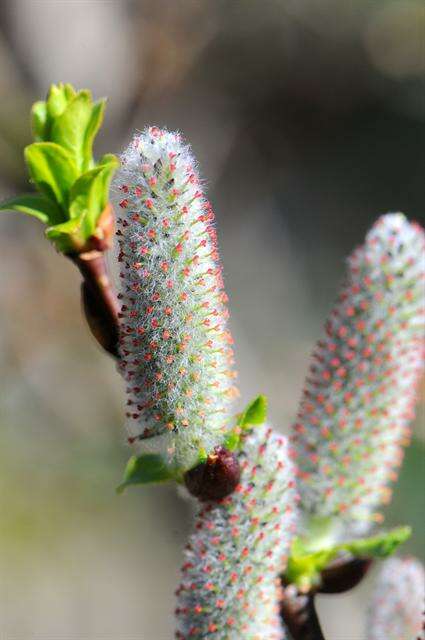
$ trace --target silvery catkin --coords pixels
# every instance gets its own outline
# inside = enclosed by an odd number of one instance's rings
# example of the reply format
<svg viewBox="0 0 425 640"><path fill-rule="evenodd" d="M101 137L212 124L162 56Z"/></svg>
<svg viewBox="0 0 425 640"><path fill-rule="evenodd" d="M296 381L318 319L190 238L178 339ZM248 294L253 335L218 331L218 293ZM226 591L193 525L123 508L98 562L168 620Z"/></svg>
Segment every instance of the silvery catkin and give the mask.
<svg viewBox="0 0 425 640"><path fill-rule="evenodd" d="M231 337L226 325L228 315L211 206L205 198L190 149L177 134L151 126L135 137L121 158L121 166L115 181L117 194L118 230L122 312L120 347L122 372L127 382L129 442L143 443L142 450L159 451L170 465L184 470L197 463L201 452L208 453L223 442L231 401L235 394Z"/></svg>
<svg viewBox="0 0 425 640"><path fill-rule="evenodd" d="M357 249L349 258L345 284L327 323L324 337L317 343L296 422L293 428L293 441L299 468L301 504L307 514L321 518L337 515L341 518L369 527L368 523L379 517L374 508L390 499L391 492L389 486L396 478L403 456L403 447L408 443L418 384L423 368L424 342L424 294L425 234L419 224L411 223L401 214L387 214L378 220L367 235L364 245Z"/></svg>

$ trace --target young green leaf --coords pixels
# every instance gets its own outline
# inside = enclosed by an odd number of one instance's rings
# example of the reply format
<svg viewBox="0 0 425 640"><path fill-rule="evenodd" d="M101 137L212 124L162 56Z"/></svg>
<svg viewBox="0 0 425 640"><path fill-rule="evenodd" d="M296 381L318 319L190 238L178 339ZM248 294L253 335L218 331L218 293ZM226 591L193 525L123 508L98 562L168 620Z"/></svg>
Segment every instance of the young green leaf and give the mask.
<svg viewBox="0 0 425 640"><path fill-rule="evenodd" d="M47 107L46 102L42 101L38 101L33 104L31 110L31 123L32 131L35 141L38 142L44 141L47 139L48 131L48 122Z"/></svg>
<svg viewBox="0 0 425 640"><path fill-rule="evenodd" d="M62 253L67 254L76 252L84 247L85 241L82 230L85 212L78 218L71 219L59 224L47 228L45 233L47 238L52 241L58 250Z"/></svg>
<svg viewBox="0 0 425 640"><path fill-rule="evenodd" d="M199 464L205 463L207 461L208 457L207 451L203 448L201 448L198 453L199 454L198 463Z"/></svg>
<svg viewBox="0 0 425 640"><path fill-rule="evenodd" d="M115 155L111 154L105 154L101 159L98 165L98 167L102 169L99 175L99 179L102 184L102 211L107 204L109 200L109 192L111 180L114 173L119 165L119 160Z"/></svg>
<svg viewBox="0 0 425 640"><path fill-rule="evenodd" d="M235 451L239 446L241 438L240 435L240 428L236 427L236 429L235 429L228 434L225 439L223 445L227 450L231 451Z"/></svg>
<svg viewBox="0 0 425 640"><path fill-rule="evenodd" d="M291 554L289 558L285 575L285 579L288 583L295 584L301 591L306 591L320 583L320 574L337 555L336 549L326 549L309 553L304 553L296 547L296 540L291 549Z"/></svg>
<svg viewBox="0 0 425 640"><path fill-rule="evenodd" d="M98 163L98 165L107 165L111 163L113 163L115 167L118 167L120 163L119 158L113 154L109 153L103 155L100 159Z"/></svg>
<svg viewBox="0 0 425 640"><path fill-rule="evenodd" d="M74 159L77 168L80 172L84 170L84 165L91 161L91 146L90 149L90 159L86 157L87 149L86 134L92 119L92 99L89 91L80 91L67 105L61 114L54 119L52 126L50 140L67 149Z"/></svg>
<svg viewBox="0 0 425 640"><path fill-rule="evenodd" d="M241 432L251 426L264 424L267 417L267 399L265 395L260 395L251 402L237 418L237 422L234 428L228 432L223 442L223 446L230 451L234 451L239 448L241 441Z"/></svg>
<svg viewBox="0 0 425 640"><path fill-rule="evenodd" d="M86 240L95 232L97 222L108 201L108 194L109 186L112 175L118 164L117 160L113 157L107 164L101 165L85 173L79 177L72 187L70 193L70 218L80 218L84 213L84 222L82 230Z"/></svg>
<svg viewBox="0 0 425 640"><path fill-rule="evenodd" d="M104 197L102 183L99 179L99 175L105 170L101 166L84 173L80 176L73 185L70 192L70 218L80 217L83 211L90 212L91 216L94 221L104 208Z"/></svg>
<svg viewBox="0 0 425 640"><path fill-rule="evenodd" d="M367 538L358 539L330 546L313 552L309 551L302 539L298 538L293 543L285 577L288 582L296 584L301 589L307 590L320 583L320 574L329 564L333 560L343 553L347 553L354 557L365 558L385 558L393 554L400 544L404 543L411 535L410 527L405 526L396 528L388 532Z"/></svg>
<svg viewBox="0 0 425 640"><path fill-rule="evenodd" d="M63 86L63 90L66 97L68 101L71 101L77 94L77 93L74 88L70 83L65 83Z"/></svg>
<svg viewBox="0 0 425 640"><path fill-rule="evenodd" d="M93 155L92 148L94 139L103 121L104 113L106 104L106 100L100 100L92 106L92 110L85 132L82 151L83 161L82 170L86 171L92 167L93 161Z"/></svg>
<svg viewBox="0 0 425 640"><path fill-rule="evenodd" d="M122 493L128 485L146 484L150 483L163 482L174 479L174 476L164 463L162 456L155 454L146 454L139 457L133 456L130 458L125 469L123 481L117 489L117 493Z"/></svg>
<svg viewBox="0 0 425 640"><path fill-rule="evenodd" d="M54 201L48 199L40 194L25 194L23 195L12 198L0 204L0 211L13 210L35 217L43 222L51 225L59 223L64 219L61 211Z"/></svg>
<svg viewBox="0 0 425 640"><path fill-rule="evenodd" d="M46 195L50 199L56 201L66 214L67 213L69 190L77 178L78 172L72 157L67 151L58 145L50 142L37 142L26 147L24 153L30 176L39 191Z"/></svg>
<svg viewBox="0 0 425 640"><path fill-rule="evenodd" d="M61 82L57 85L52 84L49 90L47 98L46 103L48 118L53 119L58 117L65 109L70 99L70 88L72 89L71 85L64 86Z"/></svg>
<svg viewBox="0 0 425 640"><path fill-rule="evenodd" d="M403 526L381 534L368 538L354 540L339 546L339 548L348 552L355 557L368 557L385 558L393 554L398 547L410 538L411 534L411 528L407 526Z"/></svg>
<svg viewBox="0 0 425 640"><path fill-rule="evenodd" d="M266 421L267 415L267 399L265 395L260 395L256 398L248 405L240 416L238 421L238 425L242 428L248 427L252 425L258 425L262 424Z"/></svg>

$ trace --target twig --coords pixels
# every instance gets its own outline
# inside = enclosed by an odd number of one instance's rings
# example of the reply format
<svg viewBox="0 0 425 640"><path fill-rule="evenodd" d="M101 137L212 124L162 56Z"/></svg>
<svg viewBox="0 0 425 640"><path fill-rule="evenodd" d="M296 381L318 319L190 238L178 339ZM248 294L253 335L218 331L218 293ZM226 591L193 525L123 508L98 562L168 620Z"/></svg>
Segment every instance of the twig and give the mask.
<svg viewBox="0 0 425 640"><path fill-rule="evenodd" d="M115 292L108 274L104 253L102 251L92 250L85 253L70 255L70 259L76 264L83 277L83 281L81 289L83 307L88 324L92 333L100 345L116 358L118 354L118 333L119 305Z"/></svg>
<svg viewBox="0 0 425 640"><path fill-rule="evenodd" d="M314 593L305 594L299 593L294 585L288 585L284 590L283 599L281 605L281 616L286 626L295 640L325 640L315 608Z"/></svg>
<svg viewBox="0 0 425 640"><path fill-rule="evenodd" d="M315 595L319 593L326 594L333 594L346 592L357 586L364 579L372 564L372 559L364 558L338 559L321 572L321 579L320 586L306 594L300 593L294 585L284 585L284 594L281 607L281 617L295 640L324 640L323 634L315 607Z"/></svg>

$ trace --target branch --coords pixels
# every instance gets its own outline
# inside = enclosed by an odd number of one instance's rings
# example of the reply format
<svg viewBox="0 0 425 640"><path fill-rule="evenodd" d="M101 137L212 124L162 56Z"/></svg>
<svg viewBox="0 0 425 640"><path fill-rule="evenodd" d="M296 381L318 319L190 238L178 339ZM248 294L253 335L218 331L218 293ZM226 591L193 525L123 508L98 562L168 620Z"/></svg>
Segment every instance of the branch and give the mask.
<svg viewBox="0 0 425 640"><path fill-rule="evenodd" d="M367 574L373 562L372 558L351 558L347 559L338 559L321 572L320 586L307 594L300 593L294 585L284 585L283 596L281 607L281 617L295 640L324 640L323 634L315 607L315 597L316 593L329 594L343 593L357 586Z"/></svg>
<svg viewBox="0 0 425 640"><path fill-rule="evenodd" d="M83 277L81 289L83 308L88 324L93 335L101 346L114 357L118 357L118 331L119 307L118 300L108 274L104 253L95 249L84 253L71 255L69 257L79 269Z"/></svg>
<svg viewBox="0 0 425 640"><path fill-rule="evenodd" d="M313 593L305 594L299 593L294 585L290 585L284 588L284 593L281 605L281 616L284 623L290 632L294 640L325 640L316 611Z"/></svg>

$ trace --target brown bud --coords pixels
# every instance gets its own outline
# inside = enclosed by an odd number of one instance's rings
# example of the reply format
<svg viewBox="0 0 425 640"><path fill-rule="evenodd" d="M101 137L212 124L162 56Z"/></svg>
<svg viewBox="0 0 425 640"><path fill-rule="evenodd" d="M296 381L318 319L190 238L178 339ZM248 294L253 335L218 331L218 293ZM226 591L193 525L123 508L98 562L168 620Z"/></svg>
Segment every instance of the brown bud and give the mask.
<svg viewBox="0 0 425 640"><path fill-rule="evenodd" d="M317 591L320 593L334 594L337 593L343 593L352 589L361 582L369 570L372 564L372 558L350 558L346 559L337 560L324 569L321 574L321 584Z"/></svg>
<svg viewBox="0 0 425 640"><path fill-rule="evenodd" d="M206 461L187 471L184 477L186 486L190 493L203 501L215 500L219 500L232 493L239 482L240 476L240 469L238 460L235 454L220 446L215 448L213 453L209 455Z"/></svg>

